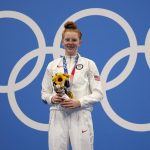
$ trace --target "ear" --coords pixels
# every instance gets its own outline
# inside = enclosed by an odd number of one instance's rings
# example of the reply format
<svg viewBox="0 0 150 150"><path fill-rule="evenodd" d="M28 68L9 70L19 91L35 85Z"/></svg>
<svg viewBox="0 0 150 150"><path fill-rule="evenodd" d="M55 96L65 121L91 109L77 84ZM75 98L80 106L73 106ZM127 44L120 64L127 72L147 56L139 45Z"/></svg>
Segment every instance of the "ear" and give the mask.
<svg viewBox="0 0 150 150"><path fill-rule="evenodd" d="M82 40L80 40L79 43L79 48L81 46L82 42Z"/></svg>

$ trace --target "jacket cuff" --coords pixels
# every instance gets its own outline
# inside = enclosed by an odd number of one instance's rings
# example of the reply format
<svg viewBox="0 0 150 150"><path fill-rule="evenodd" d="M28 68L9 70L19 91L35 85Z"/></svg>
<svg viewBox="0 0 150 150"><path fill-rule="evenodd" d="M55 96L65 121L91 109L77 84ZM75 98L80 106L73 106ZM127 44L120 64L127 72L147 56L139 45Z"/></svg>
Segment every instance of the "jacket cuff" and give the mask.
<svg viewBox="0 0 150 150"><path fill-rule="evenodd" d="M52 100L53 95L47 95L47 97L42 101L46 104L53 105Z"/></svg>
<svg viewBox="0 0 150 150"><path fill-rule="evenodd" d="M89 105L84 99L81 98L77 100L81 101L80 102L81 108L85 108L90 106Z"/></svg>

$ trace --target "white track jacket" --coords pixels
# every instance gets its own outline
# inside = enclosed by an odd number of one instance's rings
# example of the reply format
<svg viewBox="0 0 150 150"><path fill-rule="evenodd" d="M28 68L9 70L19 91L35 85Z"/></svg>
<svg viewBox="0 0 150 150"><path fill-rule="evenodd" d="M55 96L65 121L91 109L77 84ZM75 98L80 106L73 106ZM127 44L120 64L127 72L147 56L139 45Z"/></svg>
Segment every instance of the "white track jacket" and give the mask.
<svg viewBox="0 0 150 150"><path fill-rule="evenodd" d="M82 57L79 54L79 57L78 62L76 66L75 73L71 87L71 91L73 92L74 98L80 101L81 105L81 107L77 109L86 109L92 111L92 104L96 102L101 102L99 101L103 99L102 89L99 72L95 64L92 60ZM52 78L56 73L64 73L63 62L63 58L58 58L49 63L46 70L42 83L42 89L41 93L43 101L51 105L50 109L55 109L60 110L63 108L58 104L52 104L51 101L52 96L53 96L56 94L53 87ZM71 72L74 66L75 62L75 56L65 56L67 65L68 73L71 74Z"/></svg>

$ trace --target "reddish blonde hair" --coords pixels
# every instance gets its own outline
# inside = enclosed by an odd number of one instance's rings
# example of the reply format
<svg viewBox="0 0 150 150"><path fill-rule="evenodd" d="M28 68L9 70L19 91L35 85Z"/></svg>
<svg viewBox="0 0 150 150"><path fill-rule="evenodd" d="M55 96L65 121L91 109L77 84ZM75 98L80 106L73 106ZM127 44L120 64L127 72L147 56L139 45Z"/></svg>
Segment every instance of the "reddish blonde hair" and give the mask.
<svg viewBox="0 0 150 150"><path fill-rule="evenodd" d="M62 33L62 39L63 39L65 34L67 31L70 32L74 32L78 33L79 38L81 41L82 35L81 31L77 28L77 27L75 23L71 21L67 21L64 25L64 29L65 28L63 32Z"/></svg>

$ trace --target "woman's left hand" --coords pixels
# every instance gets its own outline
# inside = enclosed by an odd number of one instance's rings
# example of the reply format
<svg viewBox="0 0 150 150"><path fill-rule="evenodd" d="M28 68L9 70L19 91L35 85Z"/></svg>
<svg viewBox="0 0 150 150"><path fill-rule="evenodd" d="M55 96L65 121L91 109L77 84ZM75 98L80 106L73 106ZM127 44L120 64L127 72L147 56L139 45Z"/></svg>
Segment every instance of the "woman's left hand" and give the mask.
<svg viewBox="0 0 150 150"><path fill-rule="evenodd" d="M70 108L71 109L76 108L81 106L80 101L75 99L65 99L64 101L60 103L62 107L66 108Z"/></svg>

